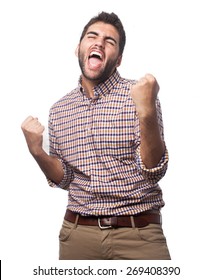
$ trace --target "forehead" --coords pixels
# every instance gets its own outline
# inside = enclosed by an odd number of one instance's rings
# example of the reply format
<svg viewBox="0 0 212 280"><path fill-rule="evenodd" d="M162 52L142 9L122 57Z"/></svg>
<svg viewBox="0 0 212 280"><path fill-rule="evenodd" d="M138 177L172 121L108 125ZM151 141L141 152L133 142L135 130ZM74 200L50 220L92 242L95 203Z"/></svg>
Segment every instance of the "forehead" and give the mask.
<svg viewBox="0 0 212 280"><path fill-rule="evenodd" d="M96 32L99 36L108 37L112 37L118 41L119 41L119 34L117 30L113 25L101 22L97 22L89 26L88 30L87 30L86 34L90 32Z"/></svg>

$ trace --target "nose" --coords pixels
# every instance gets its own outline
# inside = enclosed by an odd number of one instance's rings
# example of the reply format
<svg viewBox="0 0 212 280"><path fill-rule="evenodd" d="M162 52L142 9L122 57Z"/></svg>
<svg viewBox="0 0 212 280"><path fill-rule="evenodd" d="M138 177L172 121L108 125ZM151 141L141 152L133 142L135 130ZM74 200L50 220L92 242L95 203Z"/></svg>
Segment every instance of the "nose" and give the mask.
<svg viewBox="0 0 212 280"><path fill-rule="evenodd" d="M100 37L98 37L95 42L95 46L98 46L100 48L104 48L105 44L104 42L104 38Z"/></svg>

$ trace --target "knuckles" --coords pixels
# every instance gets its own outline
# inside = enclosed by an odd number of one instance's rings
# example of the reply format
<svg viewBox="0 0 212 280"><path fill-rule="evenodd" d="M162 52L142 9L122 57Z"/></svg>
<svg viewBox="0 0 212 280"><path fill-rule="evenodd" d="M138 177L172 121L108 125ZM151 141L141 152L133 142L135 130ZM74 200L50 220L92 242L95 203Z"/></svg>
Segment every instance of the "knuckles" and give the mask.
<svg viewBox="0 0 212 280"><path fill-rule="evenodd" d="M133 94L138 90L150 90L154 92L158 92L159 90L159 86L156 79L153 75L149 74L144 75L146 76L140 78L137 82L137 83L132 86L132 90L131 93Z"/></svg>
<svg viewBox="0 0 212 280"><path fill-rule="evenodd" d="M30 117L27 117L21 125L21 127L22 131L26 133L29 132L43 131L45 129L43 125L38 121L38 118L33 118L32 116L28 116Z"/></svg>
<svg viewBox="0 0 212 280"><path fill-rule="evenodd" d="M157 82L154 76L150 74L146 74L144 77L140 78L141 79L137 82L140 83L142 85L153 85Z"/></svg>

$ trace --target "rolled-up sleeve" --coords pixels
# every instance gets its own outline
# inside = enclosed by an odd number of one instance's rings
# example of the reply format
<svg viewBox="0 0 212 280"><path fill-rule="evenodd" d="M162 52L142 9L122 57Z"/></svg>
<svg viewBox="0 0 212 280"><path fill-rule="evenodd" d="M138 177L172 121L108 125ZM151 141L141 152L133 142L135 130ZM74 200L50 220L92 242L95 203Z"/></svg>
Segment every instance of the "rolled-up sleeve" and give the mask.
<svg viewBox="0 0 212 280"><path fill-rule="evenodd" d="M168 154L168 150L166 149L160 161L156 167L148 169L143 162L140 155L140 148L138 148L136 152L137 154L137 161L138 167L140 171L142 174L142 176L152 184L155 184L159 182L164 176L167 170L168 166L169 155Z"/></svg>
<svg viewBox="0 0 212 280"><path fill-rule="evenodd" d="M49 186L54 187L60 188L66 190L68 190L71 182L73 179L73 171L69 168L67 166L63 161L64 160L58 159L61 163L63 168L64 174L62 181L58 184L57 184L48 178L47 177L47 181L49 185Z"/></svg>

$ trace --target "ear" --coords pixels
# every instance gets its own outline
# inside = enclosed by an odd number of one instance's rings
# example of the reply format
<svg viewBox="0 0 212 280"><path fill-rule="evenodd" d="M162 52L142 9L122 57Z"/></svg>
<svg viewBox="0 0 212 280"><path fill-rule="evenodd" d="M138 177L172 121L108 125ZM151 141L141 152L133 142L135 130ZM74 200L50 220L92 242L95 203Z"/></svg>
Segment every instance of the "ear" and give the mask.
<svg viewBox="0 0 212 280"><path fill-rule="evenodd" d="M78 58L79 47L79 44L78 44L75 50L75 54Z"/></svg>
<svg viewBox="0 0 212 280"><path fill-rule="evenodd" d="M121 64L122 60L122 56L123 55L119 56L117 60L116 67L119 67Z"/></svg>

